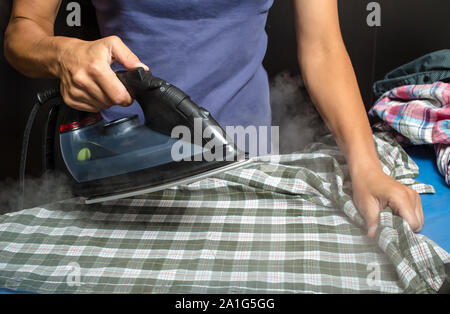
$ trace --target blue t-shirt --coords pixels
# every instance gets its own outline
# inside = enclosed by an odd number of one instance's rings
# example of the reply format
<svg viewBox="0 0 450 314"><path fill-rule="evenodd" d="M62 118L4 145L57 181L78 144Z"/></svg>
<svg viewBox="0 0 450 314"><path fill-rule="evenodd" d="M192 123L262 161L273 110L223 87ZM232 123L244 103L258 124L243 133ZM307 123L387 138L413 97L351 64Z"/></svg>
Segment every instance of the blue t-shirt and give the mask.
<svg viewBox="0 0 450 314"><path fill-rule="evenodd" d="M274 0L93 0L102 36L118 35L125 43L151 70L154 75L160 77L177 86L191 96L192 100L209 111L222 127L240 125L246 127L250 125L261 126L271 126L268 77L262 65L267 46L267 38L265 27L268 12ZM126 108L116 106L103 112L105 119L110 120L126 115L138 113L142 117L141 109L136 103Z"/></svg>

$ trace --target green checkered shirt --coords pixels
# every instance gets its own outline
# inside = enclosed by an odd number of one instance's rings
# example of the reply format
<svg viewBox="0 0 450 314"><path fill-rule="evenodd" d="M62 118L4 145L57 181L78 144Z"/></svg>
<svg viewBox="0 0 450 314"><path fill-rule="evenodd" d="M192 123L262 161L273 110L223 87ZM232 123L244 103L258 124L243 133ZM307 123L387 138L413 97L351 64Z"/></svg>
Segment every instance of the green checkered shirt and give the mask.
<svg viewBox="0 0 450 314"><path fill-rule="evenodd" d="M78 198L0 216L0 287L32 292L119 293L346 293L436 293L448 277L444 265L450 263L449 254L423 235L413 233L406 222L386 209L381 213L378 237L374 240L367 238L363 220L357 211L351 198L351 184L343 156L329 135L300 153L257 159L247 167L227 172L189 185L127 199L87 206ZM432 193L434 188L414 181L419 172L417 166L386 132L374 136L384 172L421 193Z"/></svg>

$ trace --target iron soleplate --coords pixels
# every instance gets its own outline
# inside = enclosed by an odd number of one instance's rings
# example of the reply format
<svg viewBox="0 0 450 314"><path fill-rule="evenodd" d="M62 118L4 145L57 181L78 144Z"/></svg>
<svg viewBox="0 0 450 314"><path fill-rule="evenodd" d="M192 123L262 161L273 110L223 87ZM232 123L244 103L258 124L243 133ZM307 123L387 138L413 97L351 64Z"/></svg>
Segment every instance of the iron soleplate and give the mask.
<svg viewBox="0 0 450 314"><path fill-rule="evenodd" d="M232 170L246 166L253 162L252 158L240 161L239 161L202 173L185 178L166 183L148 188L142 188L137 190L114 194L108 194L96 196L85 199L85 204L94 204L109 201L132 197L144 194L152 193L176 186L188 184L213 176L226 171Z"/></svg>

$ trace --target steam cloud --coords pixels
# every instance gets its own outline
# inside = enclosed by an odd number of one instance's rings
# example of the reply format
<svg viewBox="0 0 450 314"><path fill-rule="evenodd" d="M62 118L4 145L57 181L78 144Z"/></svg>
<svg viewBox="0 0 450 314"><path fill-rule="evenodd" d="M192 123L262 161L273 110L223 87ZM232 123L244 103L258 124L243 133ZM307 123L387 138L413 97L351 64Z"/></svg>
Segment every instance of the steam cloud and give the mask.
<svg viewBox="0 0 450 314"><path fill-rule="evenodd" d="M62 200L69 199L74 197L70 191L69 184L69 180L66 175L58 174L47 174L40 178L27 177L25 181L24 208L29 208ZM0 214L3 214L16 211L19 209L19 200L21 196L19 184L18 180L8 179L0 183Z"/></svg>
<svg viewBox="0 0 450 314"><path fill-rule="evenodd" d="M300 151L313 141L316 136L324 135L328 131L313 104L304 85L302 78L299 76L292 77L286 72L282 72L273 79L270 84L271 103L272 113L272 125L279 126L280 128L279 146L280 154L287 154Z"/></svg>

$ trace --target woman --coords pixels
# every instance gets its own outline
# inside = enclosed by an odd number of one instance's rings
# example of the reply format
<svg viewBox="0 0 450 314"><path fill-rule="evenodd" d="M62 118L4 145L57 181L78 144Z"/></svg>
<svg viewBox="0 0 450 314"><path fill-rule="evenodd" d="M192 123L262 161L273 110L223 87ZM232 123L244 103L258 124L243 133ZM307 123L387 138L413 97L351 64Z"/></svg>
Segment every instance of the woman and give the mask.
<svg viewBox="0 0 450 314"><path fill-rule="evenodd" d="M133 0L93 0L103 38L92 42L71 38L55 37L53 33L54 22L61 0L15 0L11 18L5 37L5 56L14 67L25 75L38 78L52 77L61 79L61 92L67 104L75 109L96 112L100 110L106 119L113 119L127 113L139 113L139 107L133 104L130 96L109 66L116 61L127 69L150 65L153 73L176 85L189 94L195 102L209 110L222 126L235 125L269 126L271 122L268 81L267 75L262 66L267 44L267 38L264 29L268 12L274 0ZM337 0L294 0L298 49L298 59L307 88L319 112L332 131L348 163L352 180L354 202L366 221L370 238L376 235L380 210L388 205L409 223L413 230L419 231L424 223L420 197L416 192L384 174L377 156L370 128L353 69L341 36L338 19Z"/></svg>

